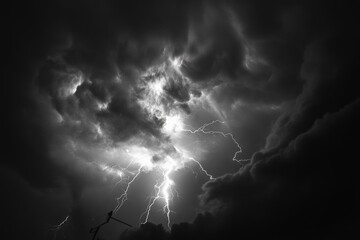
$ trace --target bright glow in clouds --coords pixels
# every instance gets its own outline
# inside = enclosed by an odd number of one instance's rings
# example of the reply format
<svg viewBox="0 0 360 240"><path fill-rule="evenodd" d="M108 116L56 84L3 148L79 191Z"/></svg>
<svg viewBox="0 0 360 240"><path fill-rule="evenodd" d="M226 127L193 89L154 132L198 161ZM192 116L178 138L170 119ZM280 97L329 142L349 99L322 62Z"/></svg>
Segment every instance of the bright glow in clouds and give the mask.
<svg viewBox="0 0 360 240"><path fill-rule="evenodd" d="M241 148L231 133L224 133L220 131L211 131L206 129L217 123L224 123L216 120L205 124L199 128L194 130L185 128L184 120L186 113L175 105L178 102L170 97L165 90L170 78L185 81L190 85L190 81L182 75L180 69L182 62L180 58L176 58L157 66L153 67L148 70L139 81L139 85L141 90L141 96L137 102L150 120L156 119L160 124L160 129L163 135L156 139L156 144L147 146L139 141L130 142L121 147L126 149L122 154L118 154L118 157L129 159L129 164L120 170L115 170L103 167L103 170L108 173L117 174L126 185L124 191L117 199L117 204L113 212L118 211L125 203L128 198L128 192L131 186L142 172L155 172L158 176L157 182L154 186L154 194L150 197L146 209L140 217L140 222L145 223L148 221L150 213L156 201L163 201L163 211L167 219L168 228L171 228L171 203L174 196L173 192L176 185L170 177L173 172L183 168L188 164L192 163L196 163L201 171L212 180L214 177L206 171L198 160L186 149L182 143L182 135L193 134L198 133L203 134L220 135L224 137L230 137L238 149L234 154L233 160L239 162L243 160L237 160L237 155L241 152ZM126 173L129 177L127 178L122 178ZM136 169L132 172L130 169Z"/></svg>
<svg viewBox="0 0 360 240"><path fill-rule="evenodd" d="M218 135L230 138L233 142L237 149L233 156L234 161L241 162L237 156L241 151L240 146L232 134L219 131L209 130L215 124L222 124L223 122L216 120L205 124L197 129L189 127L185 122L188 115L183 109L179 107L182 103L171 95L172 91L183 90L184 86L191 86L190 80L183 76L180 69L183 61L179 58L175 58L157 66L148 69L138 81L136 91L136 104L138 104L149 122L155 123L156 128L160 130L158 135L154 135L142 133L125 142L120 142L115 146L104 151L101 157L102 161L97 163L101 170L105 173L120 179L118 183L125 184L123 191L116 199L117 203L114 209L115 213L121 209L126 203L129 191L139 176L143 173L154 173L156 177L156 182L153 188L153 194L149 198L145 211L140 215L139 222L146 223L156 202L163 203L163 211L167 221L167 225L170 230L171 226L171 204L176 192L176 184L171 177L172 173L190 165L194 164L198 166L200 171L211 180L215 178L210 173L206 171L199 160L195 160L197 155L187 148L190 134ZM98 126L98 132L102 133L100 126ZM174 87L174 84L180 85Z"/></svg>
<svg viewBox="0 0 360 240"><path fill-rule="evenodd" d="M182 60L183 61L180 57L177 57L173 59L169 59L169 60L171 64L173 69L179 73L181 74L180 68L182 64Z"/></svg>
<svg viewBox="0 0 360 240"><path fill-rule="evenodd" d="M62 98L66 98L76 93L78 87L84 82L84 77L82 73L80 72L72 72L74 73L67 74L64 76L59 76L64 80L59 88L58 93L59 97Z"/></svg>
<svg viewBox="0 0 360 240"><path fill-rule="evenodd" d="M181 117L179 115L176 115L172 116L168 116L167 115L166 120L163 126L163 130L165 133L170 135L173 134L180 132L183 130L183 125Z"/></svg>

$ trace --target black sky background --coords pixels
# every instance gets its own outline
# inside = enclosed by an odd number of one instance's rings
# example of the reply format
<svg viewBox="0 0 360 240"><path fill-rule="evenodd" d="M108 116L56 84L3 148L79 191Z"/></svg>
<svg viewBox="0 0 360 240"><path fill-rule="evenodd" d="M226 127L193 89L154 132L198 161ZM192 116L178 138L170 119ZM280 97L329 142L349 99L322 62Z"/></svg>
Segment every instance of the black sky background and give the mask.
<svg viewBox="0 0 360 240"><path fill-rule="evenodd" d="M360 127L360 105L358 81L359 58L358 15L356 7L345 1L172 1L48 1L14 2L6 16L10 31L10 42L4 49L11 48L10 66L6 68L2 83L4 148L0 171L2 192L1 209L5 232L9 239L49 239L45 228L59 222L59 217L70 209L71 223L58 235L58 239L89 239L88 229L91 224L89 206L84 206L83 194L89 188L106 188L101 173L87 164L78 164L76 152L65 151L69 139L75 139L95 148L100 140L92 133L91 123L99 120L111 140L122 142L139 133L162 138L158 124L147 120L129 98L128 89L132 88L141 71L164 60L162 54L165 46L172 56L189 56L180 69L199 89L176 86L169 90L169 96L183 102L182 109L196 116L196 110L188 109L188 96L198 94L197 90L211 91L211 97L220 109L229 114L233 131L241 136L240 142L251 162L244 167L205 183L199 193L188 185L204 211L173 226L170 233L164 227L150 222L122 233L119 239L337 239L352 239L357 235L359 184L357 164ZM76 74L78 69L94 83L82 84L75 93L73 100L65 101L56 94L62 83L61 74ZM65 124L60 128L55 126L53 109L64 116L70 116L80 121L80 128ZM94 101L104 102L113 95L107 113L94 113ZM112 82L120 70L124 79L120 87ZM232 113L233 105L242 103L240 112ZM213 162L223 157L219 154L213 156ZM226 167L212 166L221 172Z"/></svg>

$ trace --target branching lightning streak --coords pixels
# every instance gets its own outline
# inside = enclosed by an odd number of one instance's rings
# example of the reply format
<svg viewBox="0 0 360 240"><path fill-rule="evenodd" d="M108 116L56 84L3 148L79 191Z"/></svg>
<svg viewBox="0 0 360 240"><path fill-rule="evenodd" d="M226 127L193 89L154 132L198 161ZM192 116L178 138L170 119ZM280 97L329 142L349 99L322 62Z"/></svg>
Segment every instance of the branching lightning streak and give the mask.
<svg viewBox="0 0 360 240"><path fill-rule="evenodd" d="M131 160L128 165L124 168L120 169L123 171L128 171L129 173L129 170L128 170L131 164L133 164L133 161L135 160ZM115 184L117 185L123 182L124 178L122 176L121 179ZM130 179L128 178L130 177L126 177L126 180Z"/></svg>
<svg viewBox="0 0 360 240"><path fill-rule="evenodd" d="M198 164L199 168L200 166L201 171L205 173L205 175L207 175L210 179L211 180L216 179L204 169L200 162L193 158L188 158Z"/></svg>
<svg viewBox="0 0 360 240"><path fill-rule="evenodd" d="M174 197L174 192L179 195L173 187L173 182L170 176L173 172L185 167L187 163L191 161L196 163L201 171L211 180L215 179L211 174L207 172L200 162L192 157L187 155L187 151L182 151L182 139L177 138L179 132L186 132L191 134L220 135L225 138L230 137L238 149L233 155L232 160L238 163L248 162L250 159L237 159L237 155L242 152L240 145L231 132L226 133L219 130L208 130L209 127L217 123L224 124L224 121L216 120L206 123L196 130L182 128L183 124L183 115L181 111L178 111L178 102L174 100L171 104L167 104L169 97L168 88L175 84L180 83L186 86L191 83L181 72L181 67L184 61L179 57L169 60L170 65L165 63L147 70L144 79L140 78L138 83L139 90L141 97L136 97L137 103L148 116L151 121L155 119L161 120L163 124L161 128L161 132L166 138L160 140L160 146L149 145L143 144L134 137L135 142L128 142L123 145L131 147L125 151L131 159L125 168L119 168L117 164L113 166L109 166L105 164L98 164L105 173L114 175L120 178L116 185L122 183L127 185L120 196L116 198L117 204L113 211L116 213L124 205L128 198L128 192L132 185L142 172L146 173L154 169L160 171L161 175L157 180L154 186L154 195L150 197L145 211L140 215L139 222L143 219L143 224L148 222L150 213L157 200L164 200L163 211L167 218L167 227L171 230L171 221L170 216L172 212L170 204ZM68 220L69 215L59 224L51 227L51 230L55 231L54 238L60 229ZM153 160L154 156L158 156L159 160ZM197 177L198 173L191 168ZM70 94L73 94L73 89L70 89ZM175 149L173 152L168 149ZM100 105L100 109L105 108ZM175 146L178 142L180 146Z"/></svg>
<svg viewBox="0 0 360 240"><path fill-rule="evenodd" d="M218 120L206 123L197 129L191 127L188 129L183 128L183 119L181 113L171 112L166 111L167 106L164 106L163 100L166 95L165 88L167 83L167 79L176 74L180 75L185 79L182 75L180 67L182 63L181 58L170 59L172 70L168 70L168 65L162 65L157 68L149 70L149 80L141 82L143 89L143 96L138 102L141 107L151 116L164 120L164 124L161 131L170 138L175 137L178 132L186 132L191 134L220 135L225 138L230 137L237 149L232 158L232 160L238 163L243 163L248 161L248 159L237 159L237 155L242 152L240 145L237 141L232 133L218 130L209 130L208 128L217 123L224 124L225 122ZM171 230L171 221L170 216L172 212L170 204L174 197L174 191L178 193L172 188L173 182L170 177L170 174L179 169L186 167L185 164L191 161L196 163L201 171L211 180L216 179L211 174L207 172L200 162L193 157L181 154L181 144L177 155L173 156L165 151L165 154L160 154L162 159L157 162L148 161L142 162L143 159L149 159L158 154L159 149L154 150L150 149L144 152L139 148L135 149L136 155L131 151L126 150L132 158L129 164L122 171L127 170L134 161L134 165L141 164L133 178L128 182L124 191L120 197L116 198L117 202L114 212L117 212L124 204L128 197L128 191L133 183L138 177L145 167L144 172L152 171L153 167L161 172L161 178L158 178L154 186L154 195L150 196L145 211L140 215L139 220L142 224L148 223L150 213L153 207L158 200L163 200L164 204L162 209L167 218L167 227ZM161 72L160 77L156 77L156 71Z"/></svg>
<svg viewBox="0 0 360 240"><path fill-rule="evenodd" d="M232 133L225 133L221 131L205 130L208 127L216 123L219 123L224 124L225 122L218 120L214 120L214 121L207 123L203 125L199 128L195 130L185 129L183 129L180 131L189 132L193 134L200 132L204 134L216 134L224 136L222 137L227 137L229 136L235 144L238 149L234 154L232 160L238 162L238 163L248 161L248 159L238 159L236 158L238 154L242 152L242 147L241 149L240 145L234 137ZM201 167L203 171L204 171L202 167Z"/></svg>
<svg viewBox="0 0 360 240"><path fill-rule="evenodd" d="M150 197L149 202L146 208L146 211L144 212L140 215L140 220L145 214L145 220L141 223L145 224L148 220L151 209L154 204L159 197L160 199L160 193L161 187L163 183L160 185L159 186L157 182L154 187L155 192L155 196Z"/></svg>
<svg viewBox="0 0 360 240"><path fill-rule="evenodd" d="M49 231L50 230L51 230L55 232L54 235L54 239L56 239L57 235L57 233L61 228L68 220L70 216L68 215L62 222L57 225L50 227Z"/></svg>
<svg viewBox="0 0 360 240"><path fill-rule="evenodd" d="M159 186L159 183L155 184L154 188L155 192L155 196L151 197L145 211L141 214L140 219L145 215L145 220L141 223L145 224L148 220L152 207L158 199L164 199L165 203L163 209L163 210L167 217L167 225L169 229L171 229L170 224L171 226L170 215L171 211L170 206L170 199L171 201L173 197L172 188L171 190L172 181L169 176L169 174L174 170L170 168L166 171L163 172L163 180Z"/></svg>
<svg viewBox="0 0 360 240"><path fill-rule="evenodd" d="M114 210L115 213L122 207L126 200L127 200L128 196L127 194L130 187L133 182L134 182L141 172L143 166L140 166L137 172L131 181L128 182L124 192L123 193L120 197L116 198L117 202L117 205Z"/></svg>
<svg viewBox="0 0 360 240"><path fill-rule="evenodd" d="M169 177L170 172L171 174L172 169L169 169L164 175L165 178L164 183L165 183L163 188L162 191L164 196L165 204L163 210L164 208L164 212L166 212L166 214L168 222L168 228L171 229L170 224L170 215L171 211L169 205L169 201L172 200L173 196L173 194L171 190L171 186L172 182ZM171 196L170 194L171 192Z"/></svg>

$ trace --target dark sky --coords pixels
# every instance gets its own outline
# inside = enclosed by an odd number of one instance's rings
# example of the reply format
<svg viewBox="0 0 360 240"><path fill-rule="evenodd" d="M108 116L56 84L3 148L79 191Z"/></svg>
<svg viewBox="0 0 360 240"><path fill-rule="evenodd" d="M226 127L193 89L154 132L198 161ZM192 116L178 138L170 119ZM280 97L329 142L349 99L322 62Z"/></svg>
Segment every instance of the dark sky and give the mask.
<svg viewBox="0 0 360 240"><path fill-rule="evenodd" d="M90 228L104 221L107 212L114 209L128 182L140 172L128 192L128 199L114 216L135 226L129 229L113 220L101 229L98 239L230 239L337 239L348 239L355 234L359 215L359 180L356 167L360 130L359 47L357 7L343 1L176 1L55 0L49 1L14 2L5 12L5 29L10 31L9 43L3 47L11 52L9 68L4 66L2 85L4 142L0 166L2 228L9 239L91 239ZM167 218L163 211L164 199L160 199L154 204L146 224L141 224L147 204L156 191L155 185L162 182L170 164L173 168L169 175L174 195L170 202L171 231L167 226ZM188 132L216 120L220 120L202 132ZM199 164L215 178L210 180L200 168ZM68 217L57 232L55 226ZM232 159L238 149L237 142L243 150Z"/></svg>

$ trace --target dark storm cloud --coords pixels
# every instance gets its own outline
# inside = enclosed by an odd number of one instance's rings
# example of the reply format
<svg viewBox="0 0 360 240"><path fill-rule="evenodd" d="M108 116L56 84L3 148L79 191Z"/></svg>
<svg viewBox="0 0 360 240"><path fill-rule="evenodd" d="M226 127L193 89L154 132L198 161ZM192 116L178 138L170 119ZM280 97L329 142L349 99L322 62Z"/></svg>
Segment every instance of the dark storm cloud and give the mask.
<svg viewBox="0 0 360 240"><path fill-rule="evenodd" d="M233 76L240 70L244 55L244 41L231 23L231 19L225 6L215 6L204 3L202 8L199 12L199 14L192 16L191 28L189 30L189 37L186 51L187 55L187 59L184 60L182 67L184 74L197 81L206 81L222 73Z"/></svg>
<svg viewBox="0 0 360 240"><path fill-rule="evenodd" d="M154 3L141 3L141 9L138 2L106 1L79 1L74 3L66 1L55 1L51 3L39 1L18 8L19 19L13 23L12 30L14 69L9 82L9 92L15 93L8 97L12 114L11 126L17 126L13 128L11 147L22 146L32 152L29 156L37 156L24 168L30 171L28 167L37 166L44 169L35 175L39 178L43 174L45 179L52 176L48 171L52 168L47 151L53 134L53 129L47 127L55 119L49 119L48 111L52 111L50 106L44 106L48 96L54 108L59 114L74 121L81 121L81 126L75 130L85 139L95 138L92 125L98 122L113 137L125 139L138 131L147 131L156 136L158 126L148 121L129 97L129 91L133 86L132 78L138 77L138 69L144 70L160 57L167 43L171 41L170 50L176 52L186 39L187 31L187 2L166 1ZM77 89L74 95L60 91L62 87L65 91L72 84L71 73L75 78L81 76L83 81ZM17 168L22 168L20 163L25 157L19 156L5 161L11 165L19 161ZM114 80L120 72L123 83L122 87L115 87ZM108 110L96 110L98 104L108 104ZM176 94L181 97L186 94ZM45 182L50 183L48 178ZM37 95L39 90L41 95Z"/></svg>
<svg viewBox="0 0 360 240"><path fill-rule="evenodd" d="M159 137L158 129L161 123L147 120L147 116L141 112L129 97L129 90L134 87L134 80L139 77L139 73L158 61L165 49L171 54L179 56L187 37L188 3L183 1L160 1L156 2L122 1L37 1L23 3L18 2L12 6L11 36L12 64L6 73L6 77L4 99L7 103L5 108L9 114L5 121L6 142L4 157L1 162L7 170L27 182L22 187L24 194L24 204L29 208L34 207L52 223L57 222L59 214L32 204L33 195L29 189L39 188L51 195L55 188L71 193L69 206L75 230L74 236L81 232L87 233L84 215L85 211L77 202L81 197L85 186L101 185L103 181L98 170L90 164L97 157L88 152L81 152L82 144L107 144L108 139L104 139L96 129L99 125L112 141L122 141L140 132ZM21 215L16 205L19 201L8 201L8 205L14 209L13 215ZM33 237L42 238L42 232L35 231ZM121 81L121 88L113 81ZM106 110L98 108L107 104ZM23 220L31 221L30 215ZM22 193L17 193L13 198L19 197ZM82 84L77 85L80 77ZM9 231L16 231L12 226ZM63 212L70 212L64 208ZM77 142L74 146L74 138Z"/></svg>
<svg viewBox="0 0 360 240"><path fill-rule="evenodd" d="M332 113L340 108L347 103L352 101L358 97L358 93L356 89L357 81L353 71L356 67L356 61L353 61L352 53L356 53L358 49L355 39L345 39L341 33L336 35L317 40L309 45L305 51L304 62L300 74L306 81L303 91L297 100L296 106L294 106L278 120L272 135L277 135L274 141L280 141L285 144L292 139L308 129L313 123L313 119L319 118L327 113ZM273 137L269 136L268 143L269 146L276 145L273 141Z"/></svg>
<svg viewBox="0 0 360 240"><path fill-rule="evenodd" d="M185 57L181 69L189 78L210 89L220 84L221 91L215 96L215 100L229 105L238 99L253 102L270 102L279 103L292 99L301 92L302 83L299 79L298 75L302 62L303 51L307 41L307 35L302 36L302 29L308 23L299 16L299 27L290 34L285 26L289 21L285 16L294 8L292 4L282 3L250 2L243 1L234 3L204 3L202 10L195 16L191 18L188 37L188 42L185 49ZM249 9L245 13L244 9Z"/></svg>
<svg viewBox="0 0 360 240"><path fill-rule="evenodd" d="M275 124L267 142L267 148L253 156L252 163L233 175L229 174L206 184L201 199L210 213L199 214L192 223L175 224L169 234L161 227L149 223L134 231L125 232L122 239L149 239L220 238L228 234L236 234L243 238L278 237L294 238L331 237L349 234L357 216L358 186L354 164L357 146L350 136L359 135L357 72L358 39L354 34L353 6L312 1L229 1L222 3L204 1L195 3L180 1L38 1L14 6L11 25L12 66L6 71L4 101L6 144L2 163L11 176L3 175L3 182L10 180L19 191L12 190L6 204L14 212L4 215L10 219L27 214L26 209L39 209L35 215L45 219L58 219L46 212L54 206L30 205L41 197L32 189L39 188L49 195L56 188L69 189L70 195L62 205L71 208L75 238L83 237L89 222L84 216L87 210L77 203L85 186L101 184L99 173L87 163L92 161L91 152L82 156L84 163L76 164L78 156L64 147L71 138L91 144L106 142L97 131L97 123L113 141L123 141L140 132L159 137L162 121L149 120L128 95L141 72L162 60L164 51L174 56L186 55L181 69L193 82L210 89L220 85L212 97L223 106L229 106L238 100L255 107L265 104L278 105L286 102L288 107ZM169 103L176 103L187 113L192 112L186 103L190 95L201 97L201 89L191 89L182 81L172 80L166 88ZM31 212L25 218L36 229L36 220ZM82 82L72 95L72 87L80 77ZM58 127L61 117L70 121ZM21 227L11 227L11 235ZM34 232L39 239L42 233ZM105 104L107 109L98 109Z"/></svg>
<svg viewBox="0 0 360 240"><path fill-rule="evenodd" d="M298 239L308 238L313 239L333 239L351 237L356 231L356 219L358 215L359 185L354 161L357 155L357 142L351 137L360 133L359 122L360 99L357 93L351 89L356 86L352 79L354 71L356 72L354 57L339 60L338 53L350 48L359 53L357 45L344 45L345 39L332 36L307 48L306 56L311 51L312 58L305 58L302 71L303 76L307 82L304 91L299 97L291 114L284 113L287 122L282 117L278 120L287 123L276 125L274 132L279 142L276 147L265 149L255 154L251 163L234 175L228 174L207 183L203 186L204 192L201 196L204 205L212 214L200 215L191 223L174 224L170 236L158 230L153 233L166 239L181 239L185 237L205 239L217 239L223 237L238 236L245 239L281 238ZM141 227L137 232L125 232L122 239L149 239L146 234L151 225ZM324 66L312 68L314 59L322 58L335 60L330 64L325 59L319 62ZM338 48L332 51L320 51L325 47L332 46L335 41ZM336 102L331 102L327 97L338 95ZM337 91L343 88L347 89L346 93ZM333 71L334 64L338 67ZM312 111L308 112L309 107Z"/></svg>
<svg viewBox="0 0 360 240"><path fill-rule="evenodd" d="M201 196L204 206L210 213L201 214L191 223L174 224L170 236L157 229L157 236L168 239L196 238L201 239L216 239L235 236L246 239L280 238L293 239L326 239L351 238L356 232L356 222L358 217L359 185L355 164L357 154L357 141L351 137L360 135L359 120L360 103L357 80L357 70L359 50L357 37L349 38L354 28L352 11L348 7L329 4L325 6L307 2L293 6L280 7L275 4L270 6L269 12L264 8L242 15L246 18L254 14L266 13L257 19L246 20L243 24L255 24L248 28L249 36L266 38L273 31L282 29L268 26L276 22L273 15L283 11L285 19L291 18L292 34L308 34L299 37L304 42L297 46L298 39L288 39L287 46L292 43L300 48L301 58L296 60L298 68L289 68L296 80L287 79L295 84L299 84L301 92L294 101L290 101L285 111L273 126L266 148L254 154L251 163L234 174L228 174L207 183L203 187L204 192ZM145 233L156 226L147 225L134 232L130 231L124 233L121 239L149 239ZM288 97L268 98L265 102L273 103L292 100ZM287 54L285 50L276 49L275 54ZM254 8L250 2L243 11ZM306 30L300 29L299 24L308 27ZM276 61L268 59L269 63L277 65ZM321 18L311 27L310 22ZM261 89L268 96L270 90ZM284 39L288 33L281 32ZM305 11L309 16L301 17ZM281 30L290 31L287 27ZM240 89L234 92L242 93ZM296 15L290 17L291 12Z"/></svg>
<svg viewBox="0 0 360 240"><path fill-rule="evenodd" d="M318 238L329 238L351 236L355 230L355 220L357 215L358 183L351 159L356 155L356 144L348 136L352 131L360 132L356 124L358 117L354 117L360 106L358 99L335 114L326 116L322 120L318 120L309 131L299 136L285 148L278 149L268 152L255 154L253 158L253 164L233 176L228 175L204 187L205 193L203 197L209 206L216 205L211 210L215 212L212 222L219 218L225 219L219 225L225 232L241 234L245 238L252 237L257 239L267 236L275 238L291 236L292 239L301 239L305 237ZM237 225L243 228L236 230ZM352 127L345 127L348 123ZM340 149L334 151L330 149Z"/></svg>
<svg viewBox="0 0 360 240"><path fill-rule="evenodd" d="M169 78L164 89L171 97L180 102L186 102L190 100L189 87L185 82L183 79L177 79L173 77L171 78ZM177 76L178 78L182 78L181 76Z"/></svg>

